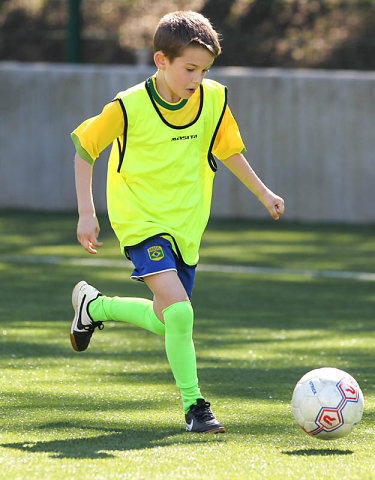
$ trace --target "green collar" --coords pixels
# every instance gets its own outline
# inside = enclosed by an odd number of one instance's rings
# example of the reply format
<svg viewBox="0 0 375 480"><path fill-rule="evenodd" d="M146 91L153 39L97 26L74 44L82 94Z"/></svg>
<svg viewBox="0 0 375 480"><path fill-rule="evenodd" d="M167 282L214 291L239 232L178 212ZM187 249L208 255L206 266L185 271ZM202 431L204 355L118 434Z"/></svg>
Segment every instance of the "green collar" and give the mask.
<svg viewBox="0 0 375 480"><path fill-rule="evenodd" d="M180 102L174 104L166 102L167 101L163 100L157 91L154 84L153 77L150 77L147 81L147 83L150 89L153 99L161 106L169 110L175 111L180 109L185 106L188 100L187 99L183 99L179 101Z"/></svg>

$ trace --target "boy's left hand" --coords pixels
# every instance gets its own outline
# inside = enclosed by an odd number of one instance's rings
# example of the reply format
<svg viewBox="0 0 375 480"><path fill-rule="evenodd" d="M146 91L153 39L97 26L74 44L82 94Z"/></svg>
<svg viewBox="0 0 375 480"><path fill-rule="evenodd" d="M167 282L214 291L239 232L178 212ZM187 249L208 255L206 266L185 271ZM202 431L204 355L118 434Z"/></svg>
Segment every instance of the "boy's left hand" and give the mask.
<svg viewBox="0 0 375 480"><path fill-rule="evenodd" d="M260 200L267 209L274 220L279 220L280 215L284 214L285 207L284 206L284 200L280 197L269 190L267 191Z"/></svg>

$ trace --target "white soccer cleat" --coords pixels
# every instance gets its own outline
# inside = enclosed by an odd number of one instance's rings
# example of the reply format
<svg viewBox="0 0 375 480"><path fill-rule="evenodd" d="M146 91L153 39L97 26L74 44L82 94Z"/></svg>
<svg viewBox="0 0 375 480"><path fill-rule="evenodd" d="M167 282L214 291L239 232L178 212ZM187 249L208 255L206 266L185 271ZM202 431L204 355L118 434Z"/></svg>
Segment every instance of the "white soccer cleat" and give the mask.
<svg viewBox="0 0 375 480"><path fill-rule="evenodd" d="M84 351L88 346L90 342L92 334L97 327L101 330L105 327L101 321L95 322L90 315L88 309L90 303L102 295L96 288L88 284L84 281L80 281L74 288L72 294L72 304L75 314L71 325L70 336L72 347L77 351Z"/></svg>

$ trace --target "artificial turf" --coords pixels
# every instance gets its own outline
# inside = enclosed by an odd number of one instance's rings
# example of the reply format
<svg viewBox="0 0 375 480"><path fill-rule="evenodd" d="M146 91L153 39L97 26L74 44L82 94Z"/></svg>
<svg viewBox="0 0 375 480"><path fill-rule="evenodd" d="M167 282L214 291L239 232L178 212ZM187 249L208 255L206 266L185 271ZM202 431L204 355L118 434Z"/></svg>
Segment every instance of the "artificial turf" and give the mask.
<svg viewBox="0 0 375 480"><path fill-rule="evenodd" d="M151 296L144 285L129 280L129 265L122 260L117 243L105 217L101 218L103 249L96 257L89 257L75 240L76 215L70 214L0 212L0 296L0 479L215 479L375 479L375 462L373 454L375 413L374 332L375 284L354 278L329 278L305 275L304 270L327 270L375 273L374 226L332 225L300 225L277 222L214 221L210 223L201 247L201 264L266 267L263 273L197 272L193 296L195 315L195 341L201 390L228 431L220 436L185 433L180 399L166 360L162 339L130 325L107 323L104 330L95 334L88 350L83 353L73 352L69 339L69 330L72 314L70 296L73 285L83 277L108 295ZM354 432L340 440L325 442L307 436L296 425L290 411L290 400L295 383L308 370L323 366L334 366L348 371L358 380L364 394L365 408L363 419ZM93 260L118 259L118 266L102 266ZM82 265L70 260L87 259ZM278 268L277 274L266 268Z"/></svg>

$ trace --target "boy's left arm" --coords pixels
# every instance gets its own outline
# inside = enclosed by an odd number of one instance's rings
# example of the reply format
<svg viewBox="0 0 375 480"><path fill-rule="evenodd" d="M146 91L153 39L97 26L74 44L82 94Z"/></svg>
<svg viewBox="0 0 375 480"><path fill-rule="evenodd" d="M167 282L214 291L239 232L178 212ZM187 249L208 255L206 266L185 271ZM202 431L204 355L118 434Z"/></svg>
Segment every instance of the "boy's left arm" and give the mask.
<svg viewBox="0 0 375 480"><path fill-rule="evenodd" d="M280 215L284 214L284 201L282 198L275 194L268 188L264 184L256 174L242 154L237 153L222 161L227 168L250 190L267 209L272 217L276 220L278 220Z"/></svg>

